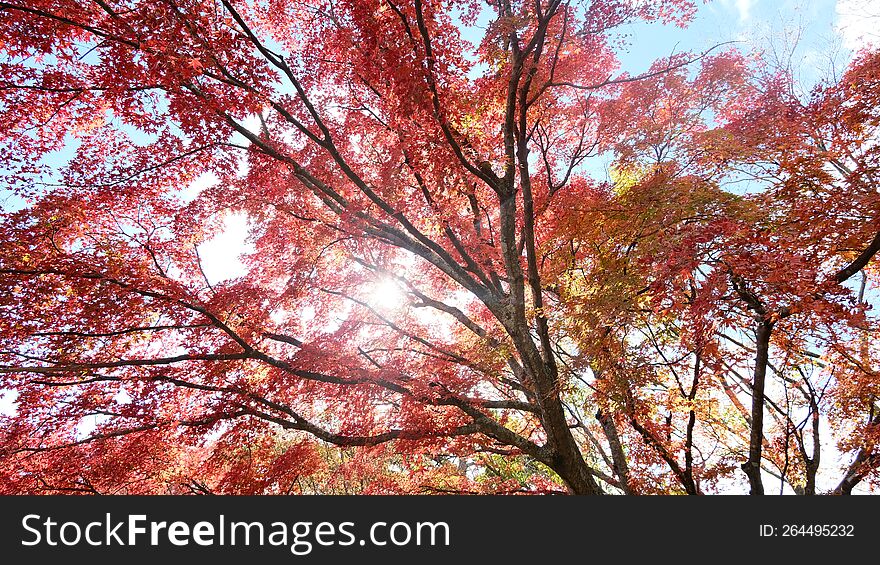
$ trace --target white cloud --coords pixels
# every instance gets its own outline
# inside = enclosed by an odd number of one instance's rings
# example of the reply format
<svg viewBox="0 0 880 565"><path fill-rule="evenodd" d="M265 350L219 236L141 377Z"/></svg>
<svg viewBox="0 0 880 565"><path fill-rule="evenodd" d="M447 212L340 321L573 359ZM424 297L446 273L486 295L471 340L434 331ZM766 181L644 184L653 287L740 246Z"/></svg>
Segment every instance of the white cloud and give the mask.
<svg viewBox="0 0 880 565"><path fill-rule="evenodd" d="M752 7L756 4L757 0L722 0L722 4L727 10L735 9L738 15L740 22L744 22L750 19Z"/></svg>
<svg viewBox="0 0 880 565"><path fill-rule="evenodd" d="M837 0L835 7L835 29L842 39L845 47L854 51L867 47L880 45L880 32L878 28L880 24L880 4L875 0Z"/></svg>
<svg viewBox="0 0 880 565"><path fill-rule="evenodd" d="M750 17L751 8L755 4L756 0L736 0L735 5L739 15L740 21L747 21Z"/></svg>

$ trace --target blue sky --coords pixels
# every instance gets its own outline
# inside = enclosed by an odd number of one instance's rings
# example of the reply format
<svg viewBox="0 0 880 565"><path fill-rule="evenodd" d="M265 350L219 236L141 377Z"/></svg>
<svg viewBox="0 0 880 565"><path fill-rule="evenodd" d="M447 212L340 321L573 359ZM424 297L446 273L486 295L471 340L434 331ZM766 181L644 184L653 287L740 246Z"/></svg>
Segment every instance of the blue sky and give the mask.
<svg viewBox="0 0 880 565"><path fill-rule="evenodd" d="M630 26L631 44L627 51L619 54L624 69L630 72L638 72L646 69L654 59L668 55L673 52L692 51L701 52L721 42L736 41L743 51L761 50L769 54L774 50L783 51L791 44L798 43L793 56L795 66L802 69L800 79L807 89L830 70L829 52L833 55L838 72L859 48L880 43L880 3L873 0L713 0L699 6L694 22L684 30L658 24L643 24Z"/></svg>

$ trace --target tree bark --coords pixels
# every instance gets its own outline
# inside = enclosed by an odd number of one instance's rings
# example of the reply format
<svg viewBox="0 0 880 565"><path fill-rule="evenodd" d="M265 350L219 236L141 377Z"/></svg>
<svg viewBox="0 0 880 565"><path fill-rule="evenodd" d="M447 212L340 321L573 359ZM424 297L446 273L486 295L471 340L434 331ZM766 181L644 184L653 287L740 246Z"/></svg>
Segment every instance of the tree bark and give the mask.
<svg viewBox="0 0 880 565"><path fill-rule="evenodd" d="M607 440L609 442L614 470L621 484L621 488L625 494L631 495L636 493L630 487L629 471L625 453L623 449L615 423L612 417L606 414L600 409L596 412L596 418L602 427Z"/></svg>
<svg viewBox="0 0 880 565"><path fill-rule="evenodd" d="M769 357L769 345L773 327L773 322L766 320L759 322L756 331L756 350L755 365L752 388L751 428L750 433L749 456L742 468L750 481L750 495L764 495L764 488L761 475L761 468L763 433L764 394L766 375Z"/></svg>

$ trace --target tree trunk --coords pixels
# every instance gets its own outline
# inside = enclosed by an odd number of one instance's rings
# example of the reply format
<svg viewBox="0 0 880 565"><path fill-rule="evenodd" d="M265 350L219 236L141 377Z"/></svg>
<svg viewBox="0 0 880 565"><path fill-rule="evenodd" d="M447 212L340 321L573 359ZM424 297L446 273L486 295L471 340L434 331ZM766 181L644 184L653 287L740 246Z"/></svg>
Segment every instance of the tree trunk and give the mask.
<svg viewBox="0 0 880 565"><path fill-rule="evenodd" d="M596 412L596 418L602 427L607 440L609 443L615 473L620 481L622 490L629 495L635 494L632 490L629 483L629 471L625 453L620 440L616 425L612 417L606 414L601 409Z"/></svg>
<svg viewBox="0 0 880 565"><path fill-rule="evenodd" d="M773 327L773 323L765 320L758 324L756 332L756 353L754 374L752 386L751 429L750 435L749 456L747 462L743 464L742 468L749 479L751 495L764 495L764 488L761 476L761 468L763 433L764 394L766 374L769 358L769 345Z"/></svg>

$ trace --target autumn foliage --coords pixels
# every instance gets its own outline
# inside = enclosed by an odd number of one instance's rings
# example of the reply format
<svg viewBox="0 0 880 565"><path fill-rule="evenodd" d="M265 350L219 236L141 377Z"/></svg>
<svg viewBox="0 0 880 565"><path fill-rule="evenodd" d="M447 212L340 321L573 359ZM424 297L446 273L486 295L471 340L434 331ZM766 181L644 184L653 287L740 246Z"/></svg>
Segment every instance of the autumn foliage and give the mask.
<svg viewBox="0 0 880 565"><path fill-rule="evenodd" d="M880 465L880 321L876 314L880 230L880 52L861 52L841 77L798 98L787 74L728 47L664 57L637 75L620 71L621 26L640 20L686 26L696 8L687 0L498 1L458 0L13 0L0 3L0 128L5 206L0 225L0 389L15 397L15 411L0 417L0 493L685 493L744 492L847 493L875 486ZM247 218L249 248L243 273L213 281L198 250L220 233L230 213Z"/></svg>

